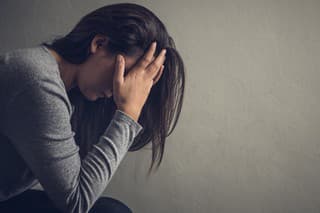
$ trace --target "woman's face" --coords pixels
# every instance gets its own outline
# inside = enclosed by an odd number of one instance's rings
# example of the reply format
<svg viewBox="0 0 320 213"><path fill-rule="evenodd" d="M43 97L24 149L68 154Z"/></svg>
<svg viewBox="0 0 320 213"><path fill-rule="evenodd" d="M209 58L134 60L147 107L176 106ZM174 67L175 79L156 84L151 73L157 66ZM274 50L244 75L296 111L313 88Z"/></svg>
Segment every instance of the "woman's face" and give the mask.
<svg viewBox="0 0 320 213"><path fill-rule="evenodd" d="M95 101L99 98L110 97L112 96L113 82L113 76L115 71L116 65L116 55L113 55L106 51L104 45L106 44L100 46L93 41L91 47L91 51L92 53L88 59L81 65L80 71L77 77L77 83L80 90L85 97L89 100ZM141 51L134 56L130 56L123 55L125 59L125 71L124 75L133 67L142 55L144 53Z"/></svg>

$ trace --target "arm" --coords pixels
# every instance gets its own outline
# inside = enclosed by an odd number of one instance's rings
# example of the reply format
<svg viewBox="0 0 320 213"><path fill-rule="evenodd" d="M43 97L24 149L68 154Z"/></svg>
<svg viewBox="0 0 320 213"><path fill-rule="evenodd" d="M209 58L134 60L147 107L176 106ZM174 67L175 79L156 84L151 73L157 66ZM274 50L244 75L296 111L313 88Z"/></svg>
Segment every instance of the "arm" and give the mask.
<svg viewBox="0 0 320 213"><path fill-rule="evenodd" d="M6 109L5 126L5 133L10 139L17 150L26 162L42 186L49 197L58 208L64 212L87 213L92 206L105 189L120 163L133 141L136 135L142 130L142 126L125 113L120 110L116 111L113 118L104 133L99 139L98 143L94 145L92 149L82 161L78 152L79 148L76 144L74 138L74 133L71 128L70 119L70 112L65 97L58 92L62 88L51 82L47 81L42 84L33 84L17 94L8 104Z"/></svg>

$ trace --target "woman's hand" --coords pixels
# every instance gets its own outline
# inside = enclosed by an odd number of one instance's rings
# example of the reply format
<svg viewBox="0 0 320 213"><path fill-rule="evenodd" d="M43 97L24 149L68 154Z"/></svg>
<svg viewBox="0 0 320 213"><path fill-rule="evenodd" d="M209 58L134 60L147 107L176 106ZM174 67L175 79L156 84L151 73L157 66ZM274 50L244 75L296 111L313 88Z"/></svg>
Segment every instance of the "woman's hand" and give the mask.
<svg viewBox="0 0 320 213"><path fill-rule="evenodd" d="M160 78L163 72L164 67L163 64L165 60L165 49L162 50L155 60L153 56L156 48L156 44L154 41L150 46L148 50L136 65L129 70L127 75L124 78L125 62L123 56L118 55L116 65L113 81L113 97L118 109L124 112L132 117L137 122L141 112L141 111L146 101L152 87Z"/></svg>

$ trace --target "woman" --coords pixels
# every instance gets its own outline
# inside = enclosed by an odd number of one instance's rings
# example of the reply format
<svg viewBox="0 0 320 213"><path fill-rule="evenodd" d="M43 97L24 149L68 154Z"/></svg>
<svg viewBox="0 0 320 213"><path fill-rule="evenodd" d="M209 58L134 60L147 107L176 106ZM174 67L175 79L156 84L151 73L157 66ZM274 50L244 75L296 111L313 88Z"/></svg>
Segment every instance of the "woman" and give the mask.
<svg viewBox="0 0 320 213"><path fill-rule="evenodd" d="M127 152L139 150L148 144L152 144L152 161L149 174L156 160L158 169L162 160L166 137L171 134L177 123L182 107L185 83L185 70L183 61L175 47L174 41L169 35L163 23L148 8L132 3L122 3L102 7L84 16L66 36L54 39L51 44L43 42L39 46L8 52L0 56L0 157L0 212L21 212L21 208L27 212L131 212L129 207L117 200L106 197L100 197ZM30 189L39 182L45 191Z"/></svg>

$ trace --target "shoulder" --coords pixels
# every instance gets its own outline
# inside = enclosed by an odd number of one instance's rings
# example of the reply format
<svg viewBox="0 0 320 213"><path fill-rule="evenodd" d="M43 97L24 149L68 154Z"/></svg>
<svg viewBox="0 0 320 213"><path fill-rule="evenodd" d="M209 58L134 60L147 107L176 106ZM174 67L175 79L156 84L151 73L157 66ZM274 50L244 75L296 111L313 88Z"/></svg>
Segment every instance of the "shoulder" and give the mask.
<svg viewBox="0 0 320 213"><path fill-rule="evenodd" d="M12 50L0 55L0 94L1 98L7 105L11 101L13 101L18 94L22 98L23 95L30 95L34 97L41 98L40 100L43 100L49 97L52 98L59 98L65 102L70 110L71 105L61 78L59 72L58 65L53 57L44 46L40 45L32 47Z"/></svg>
<svg viewBox="0 0 320 213"><path fill-rule="evenodd" d="M3 70L2 75L8 75L6 76L1 76L4 78L11 78L12 80L16 80L21 84L28 84L33 81L40 81L46 78L51 77L58 77L58 67L52 56L48 51L43 45L33 46L34 47L16 49L3 53L0 57L1 65Z"/></svg>

